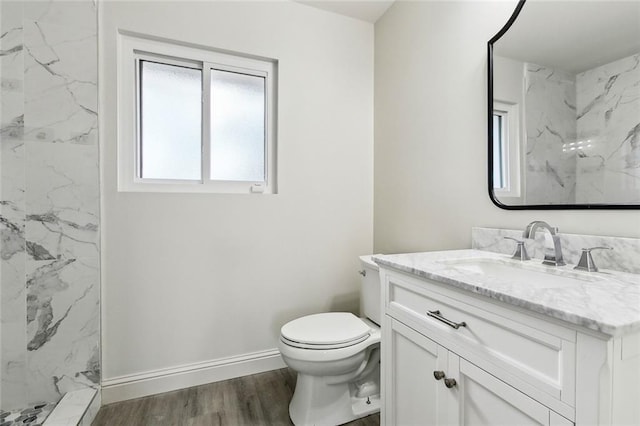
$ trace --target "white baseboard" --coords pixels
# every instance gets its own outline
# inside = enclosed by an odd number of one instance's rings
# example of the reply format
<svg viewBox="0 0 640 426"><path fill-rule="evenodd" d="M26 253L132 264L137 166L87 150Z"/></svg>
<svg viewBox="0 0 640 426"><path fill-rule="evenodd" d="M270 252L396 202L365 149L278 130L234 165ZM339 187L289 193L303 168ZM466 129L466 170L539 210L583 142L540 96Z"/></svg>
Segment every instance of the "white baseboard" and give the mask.
<svg viewBox="0 0 640 426"><path fill-rule="evenodd" d="M268 371L286 367L278 350L273 349L253 353L156 370L102 380L102 403L106 404L185 388Z"/></svg>

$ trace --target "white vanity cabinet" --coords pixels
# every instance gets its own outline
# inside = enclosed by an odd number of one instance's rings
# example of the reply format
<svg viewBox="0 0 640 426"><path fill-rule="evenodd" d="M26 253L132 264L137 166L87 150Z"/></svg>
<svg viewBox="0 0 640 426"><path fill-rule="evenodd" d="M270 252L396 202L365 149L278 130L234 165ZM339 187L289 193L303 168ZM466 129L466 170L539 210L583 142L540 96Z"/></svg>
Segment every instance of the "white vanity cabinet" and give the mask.
<svg viewBox="0 0 640 426"><path fill-rule="evenodd" d="M384 423L388 425L568 425L574 424L533 399L449 350L387 315L384 325L386 344L385 353L385 385L388 390L385 394ZM442 373L446 376L437 380L433 373Z"/></svg>
<svg viewBox="0 0 640 426"><path fill-rule="evenodd" d="M381 419L387 426L438 425L635 425L640 424L640 338L638 333L614 337L573 325L435 281L381 266L384 312L382 350L383 405ZM445 375L438 380L433 373Z"/></svg>

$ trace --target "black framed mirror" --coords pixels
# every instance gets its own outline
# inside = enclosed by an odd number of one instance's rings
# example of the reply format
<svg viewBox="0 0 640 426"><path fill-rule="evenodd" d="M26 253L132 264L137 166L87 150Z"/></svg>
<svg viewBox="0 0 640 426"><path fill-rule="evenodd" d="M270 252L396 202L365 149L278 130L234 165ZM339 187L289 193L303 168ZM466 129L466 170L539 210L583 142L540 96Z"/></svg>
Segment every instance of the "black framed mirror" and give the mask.
<svg viewBox="0 0 640 426"><path fill-rule="evenodd" d="M566 1L520 0L505 26L488 42L488 191L493 203L502 209L640 209L640 1Z"/></svg>

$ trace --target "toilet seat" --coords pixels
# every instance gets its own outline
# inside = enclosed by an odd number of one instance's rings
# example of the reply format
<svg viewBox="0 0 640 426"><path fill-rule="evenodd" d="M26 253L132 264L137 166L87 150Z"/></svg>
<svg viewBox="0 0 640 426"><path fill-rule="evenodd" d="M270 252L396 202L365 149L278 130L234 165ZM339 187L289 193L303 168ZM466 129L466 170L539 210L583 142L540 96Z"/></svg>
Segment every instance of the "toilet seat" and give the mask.
<svg viewBox="0 0 640 426"><path fill-rule="evenodd" d="M292 321L284 325L281 330L281 339L284 344L298 348L322 350L343 348L361 343L370 336L371 328L363 321L351 313L339 312L330 312L305 316Z"/></svg>
<svg viewBox="0 0 640 426"><path fill-rule="evenodd" d="M282 342L287 345L292 347L304 349L319 350L323 350L338 349L347 347L355 345L362 342L367 339L370 335L367 335L359 339L353 341L335 344L324 344L316 345L297 342L281 337Z"/></svg>

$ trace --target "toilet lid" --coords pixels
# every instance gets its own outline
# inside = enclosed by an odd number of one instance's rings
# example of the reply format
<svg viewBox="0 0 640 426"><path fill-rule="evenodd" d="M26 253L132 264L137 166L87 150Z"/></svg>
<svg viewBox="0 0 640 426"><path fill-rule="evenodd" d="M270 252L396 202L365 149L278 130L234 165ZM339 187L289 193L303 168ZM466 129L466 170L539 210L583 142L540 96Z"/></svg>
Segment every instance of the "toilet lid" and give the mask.
<svg viewBox="0 0 640 426"><path fill-rule="evenodd" d="M340 347L356 343L365 339L370 333L370 327L363 321L351 313L337 312L331 312L311 315L299 318L284 325L281 330L282 337L288 341L305 345L310 345Z"/></svg>

